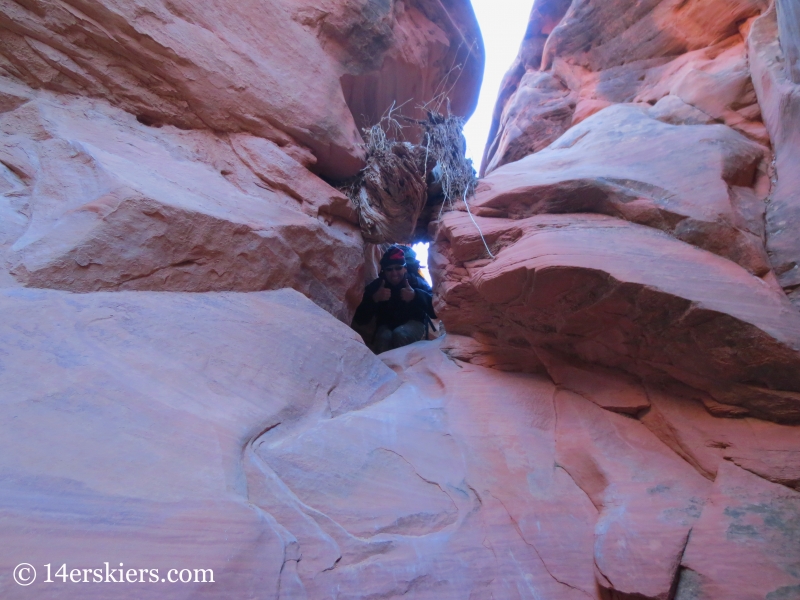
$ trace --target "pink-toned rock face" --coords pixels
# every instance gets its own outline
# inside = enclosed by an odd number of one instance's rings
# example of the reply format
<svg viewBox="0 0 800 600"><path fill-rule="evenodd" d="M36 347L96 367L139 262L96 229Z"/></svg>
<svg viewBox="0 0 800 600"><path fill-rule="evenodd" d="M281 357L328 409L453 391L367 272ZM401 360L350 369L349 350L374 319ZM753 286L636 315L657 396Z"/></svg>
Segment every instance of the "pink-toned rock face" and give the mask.
<svg viewBox="0 0 800 600"><path fill-rule="evenodd" d="M798 222L800 157L798 98L800 32L796 1L713 2L537 0L520 53L502 83L482 167L485 173L472 198L439 220L431 260L436 289L435 307L448 332L440 347L450 358L502 372L520 371L555 382L555 461L587 495L595 508L593 567L598 596L612 599L655 598L666 600L770 599L800 597L800 451L800 343Z"/></svg>
<svg viewBox="0 0 800 600"><path fill-rule="evenodd" d="M782 293L729 261L676 240L656 230L609 217L594 215L542 215L519 220L476 218L495 254L493 261L480 260L485 252L473 221L464 213L455 212L445 215L433 267L437 278L446 282L440 289L437 310L451 333L471 335L488 349L518 348L529 350L516 355L516 369L536 372L545 370L535 350L552 348L582 360L628 370L644 377L672 377L711 393L719 402L744 406L765 418L791 422L800 420L800 315Z"/></svg>
<svg viewBox="0 0 800 600"><path fill-rule="evenodd" d="M783 288L795 300L800 282L800 253L791 225L796 220L800 204L796 191L799 110L797 103L799 79L797 63L800 45L796 3L779 0L772 2L755 0L727 3L717 9L713 2L686 8L678 2L579 2L569 5L559 0L542 1L532 12L528 32L518 57L503 83L482 168L488 173L498 167L544 149L561 133L614 103L630 102L655 105L652 116L671 124L724 124L775 153L770 169L761 168L762 183L756 186L756 199L748 193L747 204L766 202L766 224L758 211L752 213L764 234L756 234L769 252L769 263ZM528 81L538 81L554 78L563 85L563 112L572 107L571 116L559 113L557 129L550 115L537 113L544 105L526 101L530 97ZM687 153L668 143L667 149L675 148L675 167L702 164L702 152ZM690 243L727 237L716 231L696 233ZM642 146L642 159L648 160L653 152ZM771 183L763 178L768 170Z"/></svg>
<svg viewBox="0 0 800 600"><path fill-rule="evenodd" d="M770 272L769 260L764 249L763 200L758 197L759 174L766 171L763 148L726 126L669 124L671 113L661 110L665 103L648 110L632 106L611 106L583 121L545 149L498 169L482 180L475 199L476 214L517 218L545 212L554 213L596 212L614 216L669 232L677 238L735 261L758 276Z"/></svg>
<svg viewBox="0 0 800 600"><path fill-rule="evenodd" d="M558 79L547 73L534 72L524 75L511 102L505 107L502 118L506 125L501 134L496 137L487 151L493 158L485 170L490 171L499 165L514 161L546 147L563 133L570 125L576 102L575 96Z"/></svg>
<svg viewBox="0 0 800 600"><path fill-rule="evenodd" d="M448 334L375 357L346 324L360 298L365 270L374 268L376 248L364 244L352 204L329 183L353 174L363 163L357 128L374 123L393 103L414 107L451 88L450 108L466 115L475 102L483 51L472 11L462 0L267 2L20 0L0 6L0 593L2 599L244 598L264 600L415 598L419 600L796 600L800 589L800 315L792 301L797 241L791 226L796 207L798 42L796 2L779 1L537 0L519 57L503 83L472 220L462 205L432 225L436 307ZM14 582L14 565L34 564L39 576L29 587ZM190 583L161 582L181 573Z"/></svg>
<svg viewBox="0 0 800 600"><path fill-rule="evenodd" d="M701 513L710 484L677 455L664 451L664 446L640 423L601 409L580 396L567 391L559 391L556 396L557 424L556 461L587 494L599 511L595 529L594 558L600 584L619 593L649 598L668 598L692 527Z"/></svg>
<svg viewBox="0 0 800 600"><path fill-rule="evenodd" d="M618 368L653 381L677 380L692 387L715 414L750 414L783 422L798 422L800 380L795 379L800 341L793 278L793 173L800 171L793 135L799 121L793 107L797 45L796 9L753 0L725 4L724 8L667 2L561 2L554 0L537 3L517 60L504 79L483 164L486 172L470 202L477 224L460 211L441 220L434 255L439 310L449 331L472 339L447 343L453 355L505 370L553 371L543 357L552 349L565 358ZM625 411L625 402L593 399L604 407ZM558 90L557 99L532 94L533 89ZM626 409L634 413L647 404L631 399ZM560 102L557 126L547 105Z"/></svg>
<svg viewBox="0 0 800 600"><path fill-rule="evenodd" d="M797 60L800 37L797 27L798 9L795 3L780 1L777 13L774 7L754 22L748 41L754 81L764 116L776 154L772 193L766 216L767 246L778 279L793 301L800 304L800 242L792 232L800 216L800 169L796 168L800 160L800 77Z"/></svg>
<svg viewBox="0 0 800 600"><path fill-rule="evenodd" d="M800 455L797 451L797 429L750 418L726 419L714 417L697 400L707 404L707 399L686 388L673 389L668 392L651 386L646 389L652 407L640 420L666 444L709 479L714 479L723 461L728 461L764 479L800 490Z"/></svg>
<svg viewBox="0 0 800 600"><path fill-rule="evenodd" d="M345 321L361 295L362 240L348 200L269 141L243 133L225 141L208 132L185 132L169 126L156 129L141 125L133 116L96 102L44 95L0 117L1 154L17 186L13 200L22 212L5 254L11 273L24 285L84 292L123 289L189 291L235 290L244 292L293 286ZM338 255L335 264L322 258L326 248Z"/></svg>
<svg viewBox="0 0 800 600"><path fill-rule="evenodd" d="M506 373L448 359L435 342L422 342L375 358L348 328L295 292L181 294L144 292L76 294L46 290L6 290L0 296L5 321L0 326L1 347L18 349L2 358L2 420L0 509L4 543L0 549L0 568L7 574L22 560L37 566L41 578L25 589L6 577L0 583L2 598L140 598L144 590L152 598L366 598L405 595L432 600L483 597L607 598L608 593L667 600L674 589L701 580L713 599L800 585L800 574L792 572L800 547L792 543L798 493L734 466L712 447L704 463L716 473L734 469L757 484L712 483L710 473L683 457L704 452L705 440L731 440L730 454L768 457L770 449L750 446L759 436L742 437L743 421L707 418L696 421L705 433L693 437L675 414L693 416L703 405L672 391L649 389L650 398L680 435L666 440L663 428L611 412L543 376ZM102 569L106 561L138 569L213 569L214 584L107 584L43 582L45 563ZM719 556L734 556L741 570L749 559L768 570L742 587L717 573ZM780 426L763 424L783 452L800 453L797 436L777 442ZM632 384L609 375L593 391L609 395Z"/></svg>
<svg viewBox="0 0 800 600"><path fill-rule="evenodd" d="M466 116L474 105L483 59L482 42L470 7L460 2L331 2L313 7L295 3L179 3L146 1L131 3L11 2L0 11L0 287L21 285L87 292L100 290L247 291L293 287L348 323L362 293L363 242L351 201L317 176L339 181L353 174L364 164L359 127L374 124L390 106L406 103L410 115L444 89L453 112Z"/></svg>
<svg viewBox="0 0 800 600"><path fill-rule="evenodd" d="M2 292L2 419L0 504L3 512L2 597L141 598L143 583L108 590L107 584L45 584L41 564L63 562L82 568L103 567L103 561L139 568L160 568L164 578L169 568L212 568L216 573L214 596L271 598L281 581L292 578L284 564L298 559L295 538L249 500L247 466L252 442L266 429L280 423L287 426L316 411L354 410L386 395L399 385L395 374L375 359L350 330L294 291L242 294L191 294L131 292L88 294L16 289ZM146 592L154 597L185 598L209 593L200 585L164 585ZM23 561L36 565L40 578L30 589L17 586L9 575L14 565Z"/></svg>
<svg viewBox="0 0 800 600"><path fill-rule="evenodd" d="M757 598L795 598L800 592L797 577L799 558L798 519L800 515L800 494L779 485L772 484L733 465L726 463L721 466L713 490L693 531L684 555L683 565L676 592L676 598L729 598L733 600ZM723 553L725 560L718 560Z"/></svg>
<svg viewBox="0 0 800 600"><path fill-rule="evenodd" d="M7 3L0 12L0 69L34 88L104 98L148 123L225 132L247 132L284 144L299 144L312 152L319 172L339 178L354 174L361 166L360 136L353 115L367 114L371 123L395 102L427 103L439 88L454 87L453 108L458 114L471 112L483 62L480 35L471 10L463 3L331 1L307 5L289 0L228 2L216 0L206 2L149 0L89 2L52 1ZM448 73L454 64L463 64L463 73Z"/></svg>

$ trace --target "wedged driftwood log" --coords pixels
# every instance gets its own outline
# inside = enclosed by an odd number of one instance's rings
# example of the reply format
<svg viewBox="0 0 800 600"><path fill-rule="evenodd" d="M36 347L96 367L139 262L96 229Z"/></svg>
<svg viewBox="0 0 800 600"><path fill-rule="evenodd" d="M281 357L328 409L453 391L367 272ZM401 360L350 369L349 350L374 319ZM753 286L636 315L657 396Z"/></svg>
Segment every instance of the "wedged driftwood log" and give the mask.
<svg viewBox="0 0 800 600"><path fill-rule="evenodd" d="M442 202L450 205L473 192L476 182L472 160L465 157L466 143L463 133L464 119L448 112L447 116L430 109L425 120L418 120L402 117L421 129L422 133L418 145L390 138L387 133L400 135L403 127L390 113L377 124L364 130L367 165L350 183L345 191L356 207L363 236L367 242L378 243L414 242L422 231L426 231L432 208L438 211Z"/></svg>
<svg viewBox="0 0 800 600"><path fill-rule="evenodd" d="M425 149L406 142L395 142L368 157L368 163L353 186L351 196L355 203L363 236L367 242L379 244L409 241L416 227L417 220L427 200Z"/></svg>

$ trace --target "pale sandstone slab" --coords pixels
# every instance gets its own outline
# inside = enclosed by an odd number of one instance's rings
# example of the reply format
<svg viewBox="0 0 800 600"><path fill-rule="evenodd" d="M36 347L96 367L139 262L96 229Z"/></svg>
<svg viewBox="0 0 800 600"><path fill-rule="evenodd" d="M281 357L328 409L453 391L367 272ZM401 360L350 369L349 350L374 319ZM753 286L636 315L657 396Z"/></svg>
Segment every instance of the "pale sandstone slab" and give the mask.
<svg viewBox="0 0 800 600"><path fill-rule="evenodd" d="M17 289L2 292L0 392L3 429L0 456L3 544L0 561L6 574L21 560L37 565L39 580L27 589L16 585L9 575L0 582L3 597L141 598L145 586L150 598L220 597L277 598L280 586L288 587L298 556L296 539L251 500L244 462L250 443L272 424L293 422L339 403L353 410L383 397L398 385L396 375L374 358L349 329L294 291L247 294L186 294L131 292L85 294ZM163 578L168 568L214 568L214 585L132 584L45 584L41 565L66 562L75 568L103 567L104 560L137 568L159 568Z"/></svg>
<svg viewBox="0 0 800 600"><path fill-rule="evenodd" d="M381 356L407 383L388 398L370 407L319 422L301 430L272 429L255 443L256 455L299 504L341 548L341 557L323 573L300 563L298 569L310 597L326 597L335 589L343 598L360 598L413 592L417 598L534 598L540 596L565 599L596 598L592 561L592 526L597 514L587 497L554 462L553 384L540 377L501 374L469 365L457 366L438 351L438 342L416 344ZM298 515L278 519L294 533ZM302 548L313 540L309 533L298 536ZM499 390L496 403L486 403ZM380 471L369 467L380 460Z"/></svg>
<svg viewBox="0 0 800 600"><path fill-rule="evenodd" d="M593 597L596 593L592 565L592 526L597 517L596 509L555 460L557 418L554 403L555 387L544 377L508 373L495 378L493 370L458 362L457 371L440 355L436 356L421 351L394 352L383 357L387 363L415 383L426 382L429 393L443 386L446 416L467 467L467 481L473 488L489 514L483 517L492 527L489 543L502 559L497 561L497 567L507 581L513 581L514 561L513 543L495 529L498 524L510 521L520 539L528 546L526 554L533 565L541 561L548 577L537 567L533 571L537 590L566 598ZM440 348L448 341L446 336L438 344Z"/></svg>
<svg viewBox="0 0 800 600"><path fill-rule="evenodd" d="M587 494L599 511L595 532L594 557L601 585L625 596L669 600L681 557L694 522L700 515L710 483L665 446L643 426L634 420L605 411L574 393L562 391L555 397L558 419L557 440L557 461Z"/></svg>
<svg viewBox="0 0 800 600"><path fill-rule="evenodd" d="M146 588L151 597L362 598L412 594L419 599L516 598L603 599L598 587L660 599L675 574L689 527L710 483L639 423L556 388L546 377L505 373L447 359L436 342L423 342L374 357L353 332L296 292L182 294L141 292L75 294L17 288L0 294L6 320L0 325L3 434L0 438L2 497L3 569L12 569L21 551L34 565L66 559L83 567L111 560L136 568L214 568L216 584ZM5 579L0 585L4 598L61 597L75 589L39 582L26 590ZM139 598L143 588L81 585L81 598ZM735 541L718 540L715 547L724 554ZM779 510L780 501L765 500L766 509ZM782 561L766 547L763 560Z"/></svg>
<svg viewBox="0 0 800 600"><path fill-rule="evenodd" d="M714 119L709 116L705 113L685 102L677 96L669 94L659 99L649 111L650 115L659 120L676 125L682 124L699 125L706 125L714 123Z"/></svg>
<svg viewBox="0 0 800 600"><path fill-rule="evenodd" d="M72 294L49 290L16 289L3 292L2 349L2 394L5 428L1 437L4 510L2 564L8 573L20 559L39 565L64 559L83 567L111 560L136 568L214 568L215 585L157 586L147 592L154 597L322 598L337 594L344 599L413 592L418 598L515 597L594 598L591 541L595 511L583 493L554 463L553 385L545 379L454 365L431 342L395 352L405 383L359 343L352 332L296 292L193 294L131 292ZM7 579L0 584L4 597L61 597L75 588L38 582L26 590ZM82 586L81 597L140 598L142 587ZM504 390L495 407L485 402L490 389Z"/></svg>
<svg viewBox="0 0 800 600"><path fill-rule="evenodd" d="M549 376L559 388L573 392L608 410L625 414L636 415L651 406L646 389L636 378L620 372L580 363L538 348L535 353L545 365Z"/></svg>
<svg viewBox="0 0 800 600"><path fill-rule="evenodd" d="M767 480L794 488L800 488L800 438L796 427L784 426L748 417L730 419L713 417L702 404L706 400L699 393L688 390L665 390L649 385L647 394L651 400L651 410L641 417L642 422L664 442L691 464L702 474L712 480L716 477L722 461L728 461Z"/></svg>

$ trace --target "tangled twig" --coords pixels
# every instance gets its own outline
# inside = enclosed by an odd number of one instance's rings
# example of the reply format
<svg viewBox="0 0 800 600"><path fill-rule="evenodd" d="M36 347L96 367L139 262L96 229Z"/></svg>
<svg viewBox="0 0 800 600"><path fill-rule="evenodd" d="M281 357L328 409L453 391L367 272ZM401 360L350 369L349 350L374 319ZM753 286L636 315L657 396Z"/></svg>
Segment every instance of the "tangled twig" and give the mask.
<svg viewBox="0 0 800 600"><path fill-rule="evenodd" d="M455 201L462 200L485 245L489 256L493 256L468 206L467 198L474 193L477 180L471 159L465 158L466 142L463 133L464 119L451 113L448 99L446 115L422 106L427 118L420 120L399 115L400 107L392 105L377 124L363 130L367 165L344 189L356 207L365 239L375 243L406 242L416 229L416 223L428 199L428 182L431 175L434 185L440 185L442 197L439 218L446 205L453 209ZM401 120L418 126L422 133L420 145L397 140L404 136Z"/></svg>

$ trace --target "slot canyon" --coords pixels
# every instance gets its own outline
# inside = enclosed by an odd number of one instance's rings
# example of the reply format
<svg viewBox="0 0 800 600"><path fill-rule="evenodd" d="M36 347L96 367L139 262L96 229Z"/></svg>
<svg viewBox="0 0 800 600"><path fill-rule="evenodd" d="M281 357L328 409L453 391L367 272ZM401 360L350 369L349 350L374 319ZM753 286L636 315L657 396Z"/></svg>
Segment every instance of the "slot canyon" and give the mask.
<svg viewBox="0 0 800 600"><path fill-rule="evenodd" d="M419 121L433 101L464 120L475 110L484 67L484 46L470 1L466 0L3 0L0 4L0 599L468 600L800 600L800 3L796 0L535 0L517 58L503 78L474 194L423 212L402 242L429 241L435 307L445 334L375 356L350 325L367 281L375 275L375 247L345 186L368 164L362 133L395 106ZM212 569L214 582L165 578Z"/></svg>

